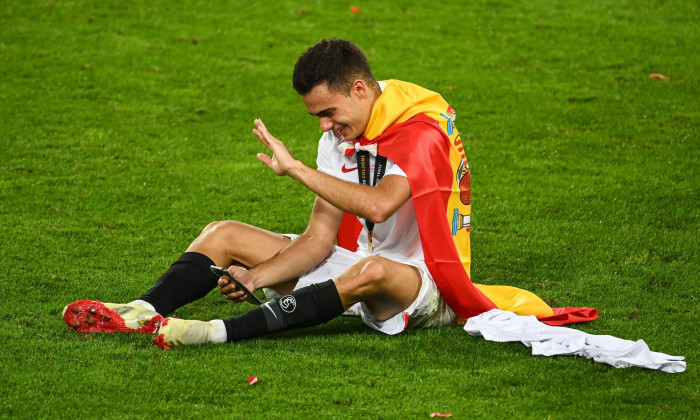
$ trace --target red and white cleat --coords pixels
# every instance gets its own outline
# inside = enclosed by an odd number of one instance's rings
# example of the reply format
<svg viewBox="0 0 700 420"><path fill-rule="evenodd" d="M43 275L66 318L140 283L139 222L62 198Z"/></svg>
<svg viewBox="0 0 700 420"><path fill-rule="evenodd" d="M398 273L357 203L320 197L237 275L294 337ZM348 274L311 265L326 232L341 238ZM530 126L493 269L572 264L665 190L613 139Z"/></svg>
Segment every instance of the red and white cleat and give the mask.
<svg viewBox="0 0 700 420"><path fill-rule="evenodd" d="M164 319L159 326L154 342L162 349L169 350L172 346L177 347L185 345L204 344L212 341L214 326L209 322L194 320L185 320L173 317L169 317Z"/></svg>
<svg viewBox="0 0 700 420"><path fill-rule="evenodd" d="M80 333L94 333L99 332L108 333L119 332L154 333L163 319L161 315L135 303L125 304L103 303L98 301L78 300L66 306L63 311L63 319L71 328Z"/></svg>

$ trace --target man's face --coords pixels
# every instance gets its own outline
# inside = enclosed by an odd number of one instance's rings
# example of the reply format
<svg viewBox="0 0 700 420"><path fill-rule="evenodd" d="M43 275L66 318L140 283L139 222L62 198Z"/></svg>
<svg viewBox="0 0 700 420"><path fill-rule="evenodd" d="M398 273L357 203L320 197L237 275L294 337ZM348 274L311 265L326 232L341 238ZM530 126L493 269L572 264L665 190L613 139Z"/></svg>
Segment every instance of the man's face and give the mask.
<svg viewBox="0 0 700 420"><path fill-rule="evenodd" d="M331 130L339 137L346 141L354 140L363 134L368 124L373 104L376 99L372 90L367 88L363 80L357 79L350 88L349 96L342 93L330 91L325 83L318 85L302 98L310 114L319 118L321 130L325 132Z"/></svg>

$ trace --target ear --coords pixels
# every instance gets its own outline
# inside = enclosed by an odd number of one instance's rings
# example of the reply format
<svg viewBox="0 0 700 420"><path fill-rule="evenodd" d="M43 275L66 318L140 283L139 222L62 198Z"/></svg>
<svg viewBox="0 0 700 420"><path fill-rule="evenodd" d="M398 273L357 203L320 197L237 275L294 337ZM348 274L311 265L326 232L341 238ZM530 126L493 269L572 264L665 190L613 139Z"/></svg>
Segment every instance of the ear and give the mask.
<svg viewBox="0 0 700 420"><path fill-rule="evenodd" d="M355 79L351 85L350 92L360 98L366 97L369 93L369 89L364 80L360 79Z"/></svg>

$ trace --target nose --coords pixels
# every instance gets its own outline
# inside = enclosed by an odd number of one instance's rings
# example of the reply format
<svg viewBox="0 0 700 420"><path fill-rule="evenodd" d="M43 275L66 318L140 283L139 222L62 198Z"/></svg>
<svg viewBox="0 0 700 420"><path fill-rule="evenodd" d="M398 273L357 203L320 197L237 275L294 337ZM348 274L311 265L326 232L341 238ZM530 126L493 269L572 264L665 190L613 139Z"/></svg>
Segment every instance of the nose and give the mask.
<svg viewBox="0 0 700 420"><path fill-rule="evenodd" d="M327 132L333 128L333 124L332 120L328 117L320 117L319 119L320 123L320 127L323 132Z"/></svg>

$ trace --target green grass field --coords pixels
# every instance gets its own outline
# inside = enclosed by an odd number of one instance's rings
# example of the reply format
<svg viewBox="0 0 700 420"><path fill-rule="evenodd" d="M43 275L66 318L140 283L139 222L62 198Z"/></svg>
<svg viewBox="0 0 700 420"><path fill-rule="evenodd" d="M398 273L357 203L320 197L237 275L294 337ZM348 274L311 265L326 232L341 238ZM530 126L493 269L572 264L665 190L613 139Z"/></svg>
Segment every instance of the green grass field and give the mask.
<svg viewBox="0 0 700 420"><path fill-rule="evenodd" d="M700 220L697 164L700 156L700 5L695 1L596 0L587 2L490 0L426 2L264 1L0 1L0 418L427 418L431 412L451 413L456 418L673 418L698 418ZM253 118L261 118L298 158L313 166L320 130L290 85L293 65L302 50L328 35L351 39L366 50L378 79L405 79L442 93L458 113L457 124L465 140L473 178L472 275L478 283L515 285L537 293L553 306L593 306L601 312L599 320L573 328L647 342L652 350L687 357L688 371L675 375L635 368L617 369L578 357L535 357L520 343L493 343L469 336L458 326L408 332L389 338L369 330L357 319L341 318L320 327L240 343L159 350L148 336L76 334L61 321L61 307L76 299L128 302L143 293L211 220L235 219L276 231L301 233L315 196L289 179L275 177L254 155L265 150L251 134ZM176 316L206 320L245 313L249 304L232 305L215 293L176 312ZM251 387L246 379L255 374L260 382Z"/></svg>

